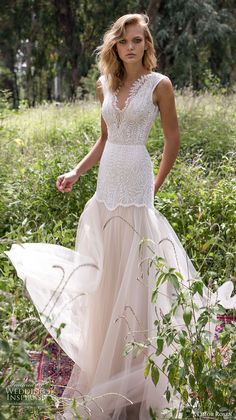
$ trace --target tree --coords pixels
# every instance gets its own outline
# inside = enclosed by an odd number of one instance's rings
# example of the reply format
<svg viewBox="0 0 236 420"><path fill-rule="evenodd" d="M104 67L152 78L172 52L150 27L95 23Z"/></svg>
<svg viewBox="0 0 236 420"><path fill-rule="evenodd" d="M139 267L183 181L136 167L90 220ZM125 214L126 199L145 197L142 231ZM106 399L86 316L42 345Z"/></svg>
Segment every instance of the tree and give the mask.
<svg viewBox="0 0 236 420"><path fill-rule="evenodd" d="M159 70L170 76L176 86L180 88L190 85L196 90L203 88L209 75L218 80L224 85L233 86L235 82L236 67L236 12L233 0L120 0L108 0L105 4L94 0L1 0L0 29L0 89L9 89L12 93L13 106L17 108L19 104L19 97L27 100L29 105L33 106L45 100L74 100L78 94L78 88L81 84L81 77L86 77L95 62L95 48L102 43L103 34L118 17L127 13L148 13L158 55Z"/></svg>
<svg viewBox="0 0 236 420"><path fill-rule="evenodd" d="M161 3L158 14L157 14L153 23L154 33L156 43L159 54L159 63L160 69L168 73L178 87L182 87L186 85L191 85L195 89L201 89L204 85L205 72L208 68L221 79L222 83L226 83L230 76L231 71L235 57L235 48L233 49L233 41L235 37L233 29L235 25L235 18L233 11L232 2L218 2L210 0L200 0L196 1L190 0L169 0Z"/></svg>

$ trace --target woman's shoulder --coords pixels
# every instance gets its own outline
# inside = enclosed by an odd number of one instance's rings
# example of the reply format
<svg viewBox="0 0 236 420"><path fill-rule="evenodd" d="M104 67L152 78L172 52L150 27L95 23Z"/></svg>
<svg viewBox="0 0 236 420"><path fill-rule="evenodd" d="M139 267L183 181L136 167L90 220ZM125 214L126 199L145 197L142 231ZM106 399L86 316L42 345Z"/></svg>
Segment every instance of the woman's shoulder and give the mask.
<svg viewBox="0 0 236 420"><path fill-rule="evenodd" d="M96 82L96 84L99 88L99 86L103 86L105 77L103 74L101 74L97 77Z"/></svg>
<svg viewBox="0 0 236 420"><path fill-rule="evenodd" d="M97 79L97 83L100 83L103 87L106 81L107 83L107 78L105 74L100 74L98 78Z"/></svg>
<svg viewBox="0 0 236 420"><path fill-rule="evenodd" d="M97 79L96 82L97 89L102 88L104 94L106 93L108 89L107 88L107 76L103 74L100 74Z"/></svg>
<svg viewBox="0 0 236 420"><path fill-rule="evenodd" d="M97 79L98 80L102 81L103 80L105 79L105 75L104 74L100 74Z"/></svg>
<svg viewBox="0 0 236 420"><path fill-rule="evenodd" d="M168 76L160 72L156 71L152 71L153 77L154 80L157 81L164 79L170 80Z"/></svg>
<svg viewBox="0 0 236 420"><path fill-rule="evenodd" d="M99 97L100 99L100 96L105 94L106 91L105 76L106 75L100 74L100 77L99 75L96 81L96 86L97 94Z"/></svg>
<svg viewBox="0 0 236 420"><path fill-rule="evenodd" d="M171 81L169 77L167 75L157 71L154 71L152 72L153 74L152 91L156 91L156 92L161 90L158 88L159 84L159 82L161 82L160 85L162 86L161 91L165 92L173 90L173 86Z"/></svg>

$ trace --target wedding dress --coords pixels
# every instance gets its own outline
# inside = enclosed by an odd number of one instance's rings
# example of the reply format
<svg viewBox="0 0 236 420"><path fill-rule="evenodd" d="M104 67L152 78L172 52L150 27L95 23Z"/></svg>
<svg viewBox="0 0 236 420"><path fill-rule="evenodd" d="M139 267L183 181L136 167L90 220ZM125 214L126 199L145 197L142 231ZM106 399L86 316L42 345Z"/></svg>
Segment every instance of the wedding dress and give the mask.
<svg viewBox="0 0 236 420"><path fill-rule="evenodd" d="M187 286L198 274L169 222L154 206L154 178L152 162L146 146L151 127L159 112L152 99L153 90L166 75L153 71L140 77L133 84L122 110L118 105L117 91L113 94L107 88L105 76L100 76L104 97L102 113L108 128L108 136L100 162L95 194L88 200L80 217L76 237L75 250L48 243L33 243L15 244L6 253L16 268L18 276L23 280L44 325L66 353L75 363L71 377L62 397L69 401L74 397L80 405L78 410L82 418L87 418L86 410L83 406L83 399L86 394L86 404L91 410L91 418L104 420L149 419L148 409L151 405L160 417L162 408L173 406L174 402L167 403L164 394L168 382L162 372L156 388L150 378L144 378L145 354L123 354L126 343L133 340L137 342L155 336L155 315L166 313L173 302L175 290L169 281L161 285L156 304L151 303L151 295L155 282L155 270L147 264L154 255L164 258L168 266L177 269L183 276L182 286ZM195 295L196 303L204 305L211 296L212 302L220 298L225 307L236 307L235 297L230 298L231 289L215 295L205 288L203 297ZM181 314L177 314L173 322L180 330L184 324ZM76 418L69 407L61 418ZM160 367L163 359L162 354L158 359ZM228 282L224 287L230 289L232 284ZM215 325L211 325L210 330L213 335ZM167 355L171 349L165 349Z"/></svg>

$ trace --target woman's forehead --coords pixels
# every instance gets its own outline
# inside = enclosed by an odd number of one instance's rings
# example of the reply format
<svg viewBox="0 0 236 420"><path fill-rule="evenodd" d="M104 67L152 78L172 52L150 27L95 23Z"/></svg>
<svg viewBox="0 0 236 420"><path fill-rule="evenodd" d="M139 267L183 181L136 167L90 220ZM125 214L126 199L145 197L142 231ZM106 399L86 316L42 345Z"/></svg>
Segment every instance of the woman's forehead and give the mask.
<svg viewBox="0 0 236 420"><path fill-rule="evenodd" d="M142 26L140 24L136 23L130 23L125 26L123 31L122 36L128 36L126 37L132 36L130 37L137 36L143 36L144 34L144 30Z"/></svg>

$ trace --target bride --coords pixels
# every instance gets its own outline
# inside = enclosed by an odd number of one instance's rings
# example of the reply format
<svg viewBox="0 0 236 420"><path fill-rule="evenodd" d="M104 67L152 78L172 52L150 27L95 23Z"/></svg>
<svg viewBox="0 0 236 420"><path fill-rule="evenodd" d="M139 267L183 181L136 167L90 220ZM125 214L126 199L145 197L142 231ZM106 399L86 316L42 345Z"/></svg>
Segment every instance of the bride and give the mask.
<svg viewBox="0 0 236 420"><path fill-rule="evenodd" d="M104 35L103 43L98 49L98 64L101 74L97 82L97 92L101 105L101 135L89 152L73 170L58 176L56 187L62 193L68 193L83 174L99 161L99 167L96 191L86 204L79 219L74 251L59 245L40 243L15 244L6 253L16 268L18 276L23 280L44 325L67 354L75 363L69 382L63 394L64 398L71 402L73 398L80 404L85 396L93 419L134 419L147 420L149 406L153 407L160 417L163 408L170 407L163 395L168 383L166 377L160 373L160 378L156 388L150 378L144 379L145 354L123 356L124 347L131 335L136 342L153 335L156 311L166 313L174 298L174 287L168 283L163 284L155 308L151 301L151 295L155 282L155 272L146 264L154 254L165 259L167 265L181 272L183 286L187 286L198 274L175 232L167 220L154 206L154 198L163 184L176 159L180 145L180 138L173 87L170 78L155 70L157 63L152 35L149 29L147 14L126 14L115 21ZM159 172L154 178L152 162L146 147L150 128L159 114L165 141ZM232 283L228 282L218 290L218 295L211 293L211 301L216 302L217 296L225 308L236 306L236 297L230 298ZM210 291L205 287L203 297L195 297L198 303L206 303ZM68 407L65 411L63 418L73 418L73 410ZM180 316L172 320L181 328L183 321ZM79 413L86 415L82 403L78 408Z"/></svg>

